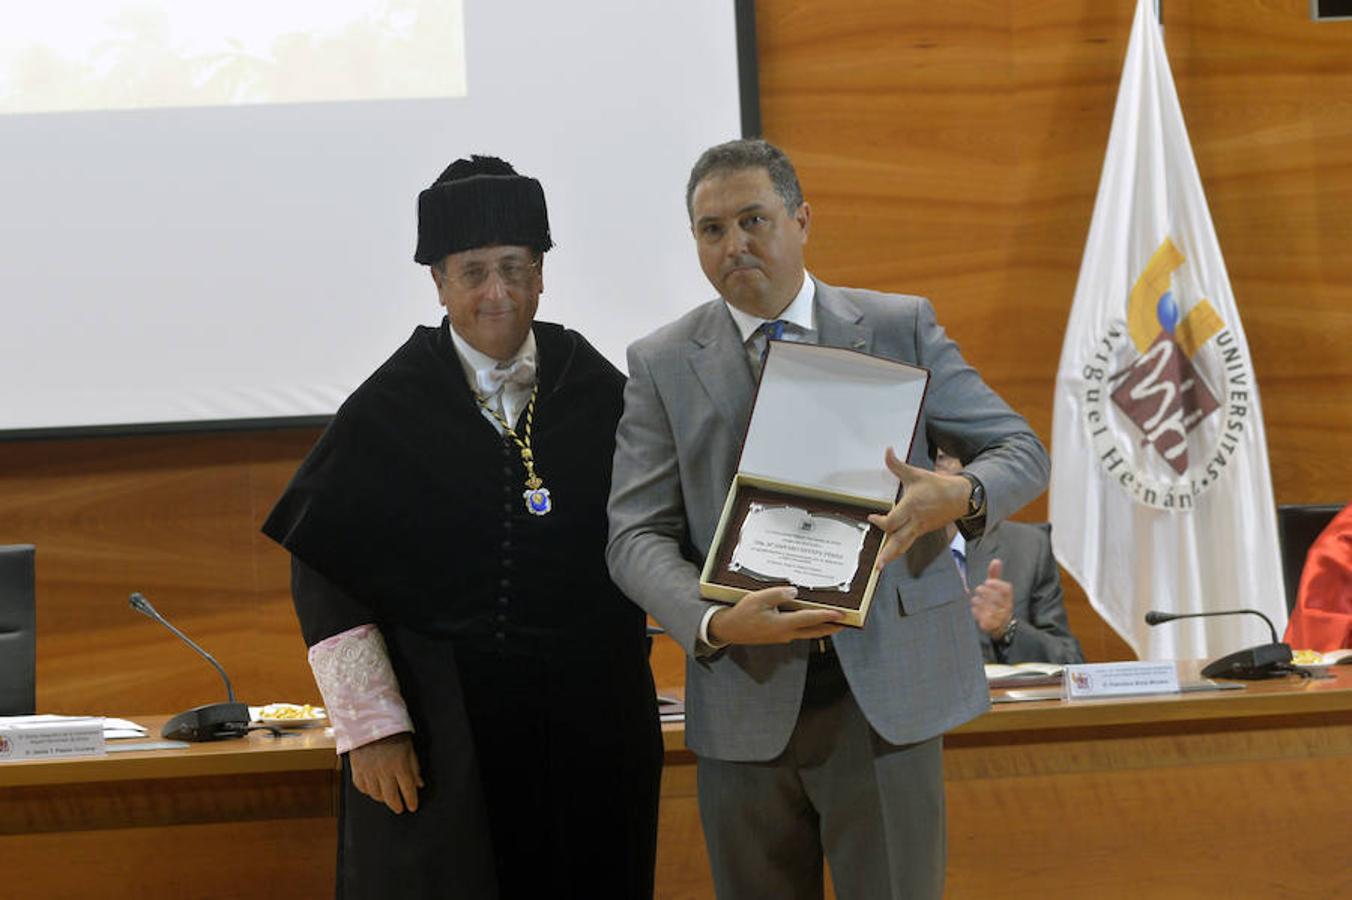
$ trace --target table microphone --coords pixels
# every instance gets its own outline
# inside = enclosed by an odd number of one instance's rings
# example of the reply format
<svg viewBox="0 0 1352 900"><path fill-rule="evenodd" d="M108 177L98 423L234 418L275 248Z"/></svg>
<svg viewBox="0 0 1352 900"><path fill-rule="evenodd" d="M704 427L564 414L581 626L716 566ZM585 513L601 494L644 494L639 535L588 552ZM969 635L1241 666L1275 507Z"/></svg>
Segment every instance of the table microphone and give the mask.
<svg viewBox="0 0 1352 900"><path fill-rule="evenodd" d="M208 661L218 671L226 686L228 702L203 705L175 715L164 726L161 733L164 738L197 742L210 741L246 735L251 717L247 705L236 701L232 685L224 670L213 657L164 618L140 592L133 592L128 599L130 607L161 624Z"/></svg>
<svg viewBox="0 0 1352 900"><path fill-rule="evenodd" d="M1146 613L1144 619L1148 625L1153 626L1178 619L1184 618L1250 614L1259 616L1266 622L1271 632L1272 642L1266 645L1260 645L1231 653L1215 660L1201 670L1201 676L1209 678L1217 677L1248 680L1258 680L1283 676L1293 671L1290 664L1293 658L1290 646L1279 641L1275 627L1271 620L1260 611L1251 609L1238 609L1195 613L1168 613L1151 610Z"/></svg>

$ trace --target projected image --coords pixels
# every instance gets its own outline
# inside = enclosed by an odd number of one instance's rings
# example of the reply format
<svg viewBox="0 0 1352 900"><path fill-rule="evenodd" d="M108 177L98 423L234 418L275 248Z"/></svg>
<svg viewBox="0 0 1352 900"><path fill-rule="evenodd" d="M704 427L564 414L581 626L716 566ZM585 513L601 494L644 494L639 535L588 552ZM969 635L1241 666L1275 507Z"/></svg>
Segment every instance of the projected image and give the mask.
<svg viewBox="0 0 1352 900"><path fill-rule="evenodd" d="M18 113L465 96L466 84L462 0L236 0L218 5L195 0L69 0L47 4L3 0L0 33L0 113Z"/></svg>
<svg viewBox="0 0 1352 900"><path fill-rule="evenodd" d="M418 194L451 160L478 152L502 156L544 185L557 252L550 252L540 318L574 327L620 368L628 344L704 299L710 289L691 250L682 190L691 164L702 149L739 133L741 118L736 8L726 0L555 2L488 0L0 0L0 385L23 385L0 393L0 440L102 430L129 431L306 422L326 417L420 325L438 326L444 315L427 269L414 264Z"/></svg>

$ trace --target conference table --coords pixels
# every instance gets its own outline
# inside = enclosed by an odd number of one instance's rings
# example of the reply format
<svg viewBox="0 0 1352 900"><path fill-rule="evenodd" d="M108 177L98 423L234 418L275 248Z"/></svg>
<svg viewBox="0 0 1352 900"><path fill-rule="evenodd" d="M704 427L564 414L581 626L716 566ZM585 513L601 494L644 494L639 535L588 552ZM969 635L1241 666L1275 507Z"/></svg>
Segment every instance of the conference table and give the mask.
<svg viewBox="0 0 1352 900"><path fill-rule="evenodd" d="M1241 690L1067 702L1057 699L1002 704L945 737L949 848L947 896L955 898L1035 898L1312 897L1352 885L1352 666L1330 668L1328 678L1251 682ZM283 738L256 732L244 739L168 750L120 752L98 757L0 764L0 883L11 897L167 898L332 897L338 774L332 741L320 728ZM696 809L694 764L679 723L663 725L666 746L657 877L659 899L713 897ZM130 717L157 732L165 717Z"/></svg>

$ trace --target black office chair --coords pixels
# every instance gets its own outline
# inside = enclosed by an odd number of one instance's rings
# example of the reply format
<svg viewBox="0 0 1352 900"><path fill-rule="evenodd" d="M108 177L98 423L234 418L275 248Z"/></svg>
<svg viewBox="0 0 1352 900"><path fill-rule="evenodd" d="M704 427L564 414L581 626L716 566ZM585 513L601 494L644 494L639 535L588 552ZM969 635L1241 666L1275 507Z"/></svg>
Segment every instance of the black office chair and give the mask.
<svg viewBox="0 0 1352 900"><path fill-rule="evenodd" d="M0 546L0 715L27 715L35 713L35 661L36 657L35 624L35 548L31 545Z"/></svg>
<svg viewBox="0 0 1352 900"><path fill-rule="evenodd" d="M1342 504L1287 504L1278 506L1277 513L1279 538L1288 613L1295 608L1303 568L1310 546L1337 513L1344 509Z"/></svg>

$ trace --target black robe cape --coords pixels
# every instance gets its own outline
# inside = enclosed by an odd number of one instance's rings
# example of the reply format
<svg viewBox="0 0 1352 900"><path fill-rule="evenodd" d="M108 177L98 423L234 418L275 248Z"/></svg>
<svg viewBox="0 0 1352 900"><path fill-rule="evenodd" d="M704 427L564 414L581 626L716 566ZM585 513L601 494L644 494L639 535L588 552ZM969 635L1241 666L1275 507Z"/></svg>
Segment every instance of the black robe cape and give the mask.
<svg viewBox="0 0 1352 900"><path fill-rule="evenodd" d="M411 716L424 779L419 812L397 816L353 789L346 765L340 832L339 897L476 897L505 897L651 897L656 840L656 809L662 750L642 612L616 589L605 570L606 511L615 428L622 410L623 377L577 333L537 321L538 383L532 438L537 471L552 494L555 509L546 516L529 515L523 499L525 473L518 448L486 421L471 395L444 320L440 328L422 327L343 404L262 528L294 555L293 593L307 645L368 621L381 628Z"/></svg>

